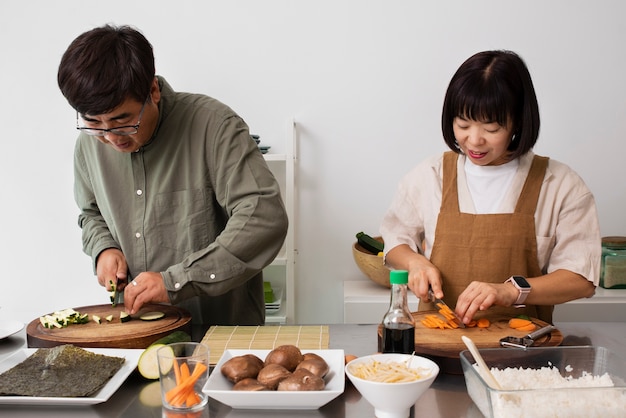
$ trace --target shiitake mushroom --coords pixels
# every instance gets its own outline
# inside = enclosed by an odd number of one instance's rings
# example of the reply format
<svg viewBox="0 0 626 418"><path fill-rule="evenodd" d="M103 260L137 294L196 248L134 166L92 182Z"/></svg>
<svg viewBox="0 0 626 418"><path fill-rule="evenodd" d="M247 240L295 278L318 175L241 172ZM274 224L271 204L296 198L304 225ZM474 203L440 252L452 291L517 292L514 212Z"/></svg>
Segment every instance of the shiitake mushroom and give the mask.
<svg viewBox="0 0 626 418"><path fill-rule="evenodd" d="M296 370L288 377L280 381L277 390L280 391L316 391L323 390L325 386L325 382L322 378L317 376L308 370L303 368Z"/></svg>
<svg viewBox="0 0 626 418"><path fill-rule="evenodd" d="M221 368L221 373L229 380L234 383L236 383L246 378L256 378L259 372L264 366L264 361L252 354L247 354L233 357L224 363Z"/></svg>
<svg viewBox="0 0 626 418"><path fill-rule="evenodd" d="M238 391L266 391L270 389L264 385L256 379L252 378L244 378L235 384L232 389Z"/></svg>
<svg viewBox="0 0 626 418"><path fill-rule="evenodd" d="M264 367L258 374L257 379L260 383L266 386L271 390L276 390L277 387L280 381L286 378L291 375L291 372L281 365L276 363L272 363Z"/></svg>
<svg viewBox="0 0 626 418"><path fill-rule="evenodd" d="M265 365L274 364L279 364L286 368L288 371L293 372L299 363L303 361L303 356L301 351L296 345L282 345L275 348L269 352L265 359Z"/></svg>
<svg viewBox="0 0 626 418"><path fill-rule="evenodd" d="M305 354L305 359L301 362L300 362L296 368L296 370L303 368L308 370L317 376L323 378L329 371L329 367L326 361L322 357L315 355L316 357L311 356L307 357ZM308 354L313 354L312 352Z"/></svg>
<svg viewBox="0 0 626 418"><path fill-rule="evenodd" d="M234 357L225 362L221 368L221 373L229 380L234 383L233 390L244 391L275 390L288 391L310 391L323 390L325 386L324 376L329 372L329 367L324 358L315 353L303 353L296 345L282 345L270 351L264 361L252 354L247 354Z"/></svg>

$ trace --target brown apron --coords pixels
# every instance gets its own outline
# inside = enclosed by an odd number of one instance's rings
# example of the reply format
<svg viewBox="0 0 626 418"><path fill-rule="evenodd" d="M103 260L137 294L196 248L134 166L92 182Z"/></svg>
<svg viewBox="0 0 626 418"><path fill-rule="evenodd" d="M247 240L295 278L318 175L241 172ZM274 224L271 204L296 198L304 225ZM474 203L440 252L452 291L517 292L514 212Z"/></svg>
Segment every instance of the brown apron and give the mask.
<svg viewBox="0 0 626 418"><path fill-rule="evenodd" d="M502 283L512 275L521 275L527 277L537 277L543 274L538 263L534 216L540 191L548 162L548 157L535 156L513 214L469 214L460 212L458 199L457 176L457 154L453 152L445 152L443 163L443 184L441 209L438 218L432 252L430 261L441 271L444 298L451 306L455 305L460 294L473 280L492 283ZM523 308L492 306L489 311L513 316L524 314L551 323L554 306L527 305ZM419 311L434 309L433 303L419 303Z"/></svg>

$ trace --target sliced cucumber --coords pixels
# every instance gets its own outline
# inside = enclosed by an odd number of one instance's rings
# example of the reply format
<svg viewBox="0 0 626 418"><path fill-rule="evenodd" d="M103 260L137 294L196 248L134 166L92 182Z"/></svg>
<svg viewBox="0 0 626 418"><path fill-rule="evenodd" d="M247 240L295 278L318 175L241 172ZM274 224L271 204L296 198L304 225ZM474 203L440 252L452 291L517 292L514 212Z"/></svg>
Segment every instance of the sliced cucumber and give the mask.
<svg viewBox="0 0 626 418"><path fill-rule="evenodd" d="M111 322L113 319L113 315L109 315L105 317L105 318L107 322Z"/></svg>
<svg viewBox="0 0 626 418"><path fill-rule="evenodd" d="M152 311L154 312L150 312L140 315L140 319L146 321L152 321L160 319L164 317L165 317L165 313L158 311Z"/></svg>
<svg viewBox="0 0 626 418"><path fill-rule="evenodd" d="M113 307L117 306L116 305L116 291L117 287L115 283L114 284L112 280L110 280L111 289L110 294L110 300Z"/></svg>
<svg viewBox="0 0 626 418"><path fill-rule="evenodd" d="M154 344L145 349L144 351L140 356L138 362L138 369L140 373L144 378L153 380L159 378L159 366L157 356L157 351L163 347L168 347L171 352L172 357L174 357L174 351L165 344ZM172 364L167 365L163 365L164 370L162 371L165 373L171 369Z"/></svg>
<svg viewBox="0 0 626 418"><path fill-rule="evenodd" d="M92 315L92 320L97 323L100 324L101 324L101 319L100 317L96 315Z"/></svg>
<svg viewBox="0 0 626 418"><path fill-rule="evenodd" d="M159 378L158 363L156 353L158 349L172 343L181 342L187 342L192 340L189 334L183 331L176 331L164 337L163 337L156 341L143 351L138 361L138 369L140 373L144 378L153 380ZM170 347L173 356L174 351Z"/></svg>
<svg viewBox="0 0 626 418"><path fill-rule="evenodd" d="M124 323L129 321L133 318L124 311L121 311L120 314L120 322Z"/></svg>
<svg viewBox="0 0 626 418"><path fill-rule="evenodd" d="M56 311L51 314L45 315L39 318L41 325L45 328L62 328L74 324L83 324L89 322L88 314L81 314L73 309L69 308L60 311Z"/></svg>

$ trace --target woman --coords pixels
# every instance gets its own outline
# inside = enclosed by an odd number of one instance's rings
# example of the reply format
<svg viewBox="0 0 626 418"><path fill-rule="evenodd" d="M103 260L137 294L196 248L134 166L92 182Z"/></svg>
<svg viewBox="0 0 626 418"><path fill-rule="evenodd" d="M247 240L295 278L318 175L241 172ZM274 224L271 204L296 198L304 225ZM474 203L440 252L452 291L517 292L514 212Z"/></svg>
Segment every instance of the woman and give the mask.
<svg viewBox="0 0 626 418"><path fill-rule="evenodd" d="M437 297L445 298L465 324L469 323L477 312L486 310L513 315L525 314L551 323L554 305L594 294L599 279L601 244L598 219L593 195L575 172L565 165L532 152L539 133L539 110L533 85L527 66L518 55L509 51L485 51L471 57L457 70L448 87L442 111L442 129L445 142L452 151L424 161L405 176L381 225L381 231L385 244L385 262L390 268L409 270L409 288L421 299L420 310L434 309L428 298L429 286Z"/></svg>

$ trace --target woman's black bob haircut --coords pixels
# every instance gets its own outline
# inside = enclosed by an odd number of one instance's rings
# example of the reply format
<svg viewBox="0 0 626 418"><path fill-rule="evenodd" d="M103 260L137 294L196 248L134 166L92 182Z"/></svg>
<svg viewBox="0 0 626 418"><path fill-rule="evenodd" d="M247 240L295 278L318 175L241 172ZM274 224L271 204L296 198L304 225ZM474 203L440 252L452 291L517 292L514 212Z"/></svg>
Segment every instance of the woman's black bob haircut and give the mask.
<svg viewBox="0 0 626 418"><path fill-rule="evenodd" d="M458 153L461 152L457 146L453 130L453 121L457 116L476 121L496 123L506 127L509 120L512 124L514 137L508 149L511 153L511 158L517 158L529 152L537 141L540 125L538 103L529 71L523 60L514 52L503 50L479 52L465 61L452 77L445 96L442 114L442 130L445 141L449 148Z"/></svg>

